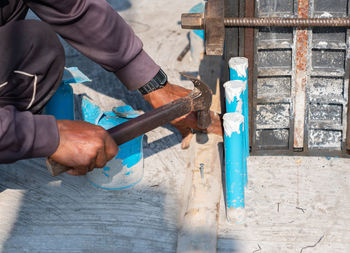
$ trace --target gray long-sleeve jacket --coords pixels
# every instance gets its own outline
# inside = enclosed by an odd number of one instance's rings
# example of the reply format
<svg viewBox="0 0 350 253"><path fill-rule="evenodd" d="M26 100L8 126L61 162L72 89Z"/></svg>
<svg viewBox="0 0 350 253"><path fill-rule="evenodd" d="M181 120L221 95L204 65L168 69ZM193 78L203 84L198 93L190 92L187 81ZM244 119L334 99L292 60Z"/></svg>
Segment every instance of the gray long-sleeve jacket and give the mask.
<svg viewBox="0 0 350 253"><path fill-rule="evenodd" d="M47 23L70 44L91 59L109 71L114 72L119 79L125 84L128 89L134 90L140 87L153 78L160 68L142 49L142 43L132 30L105 0L22 0L18 0L31 9L42 20ZM50 156L56 149L59 143L58 131L55 119L51 116L43 115L34 115L29 112L19 112L12 106L0 107L0 163L7 163L26 158ZM6 13L7 9L0 6L0 25L4 25L7 17L24 14L14 12Z"/></svg>

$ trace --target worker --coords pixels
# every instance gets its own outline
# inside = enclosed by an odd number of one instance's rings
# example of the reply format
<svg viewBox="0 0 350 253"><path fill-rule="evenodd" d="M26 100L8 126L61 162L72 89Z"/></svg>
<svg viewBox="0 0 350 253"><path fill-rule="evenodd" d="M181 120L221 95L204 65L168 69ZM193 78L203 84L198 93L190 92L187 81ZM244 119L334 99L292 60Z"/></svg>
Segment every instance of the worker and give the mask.
<svg viewBox="0 0 350 253"><path fill-rule="evenodd" d="M140 91L145 99L155 108L187 95L190 90L168 83L166 75L161 69L142 48L142 42L120 16L105 0L0 0L0 7L0 163L10 163L22 159L40 157L50 157L55 161L72 169L67 172L72 175L83 175L95 168L101 168L118 153L118 148L109 134L103 128L81 121L57 120L52 116L39 114L60 85L65 63L64 50L56 34L58 34L72 46L108 71L113 72L128 89ZM193 113L172 122L179 130L187 143L182 146L188 146L192 128L196 128L196 119ZM220 119L216 117L213 125L206 131L221 133ZM41 20L24 20L28 9L32 10Z"/></svg>

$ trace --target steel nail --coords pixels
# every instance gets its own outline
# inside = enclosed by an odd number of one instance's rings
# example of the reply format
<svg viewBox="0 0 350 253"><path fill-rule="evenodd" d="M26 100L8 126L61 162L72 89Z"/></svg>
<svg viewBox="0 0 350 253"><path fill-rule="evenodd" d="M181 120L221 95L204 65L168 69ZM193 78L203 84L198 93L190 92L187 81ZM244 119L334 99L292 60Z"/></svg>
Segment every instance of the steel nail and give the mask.
<svg viewBox="0 0 350 253"><path fill-rule="evenodd" d="M204 178L204 164L202 163L200 163L200 170L201 178Z"/></svg>

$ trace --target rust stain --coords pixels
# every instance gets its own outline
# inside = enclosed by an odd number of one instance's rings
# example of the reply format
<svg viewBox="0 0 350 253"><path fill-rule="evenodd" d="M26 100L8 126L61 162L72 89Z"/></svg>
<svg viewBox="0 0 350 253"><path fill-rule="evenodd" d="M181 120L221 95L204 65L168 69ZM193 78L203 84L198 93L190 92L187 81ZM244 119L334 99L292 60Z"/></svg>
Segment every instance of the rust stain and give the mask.
<svg viewBox="0 0 350 253"><path fill-rule="evenodd" d="M306 103L305 99L306 85L307 66L308 42L308 30L304 29L298 28L297 32L296 53L296 67L295 90L295 101L294 108L295 106L294 115L294 148L302 148L304 145L304 122ZM309 8L309 0L298 0L298 18L308 18Z"/></svg>
<svg viewBox="0 0 350 253"><path fill-rule="evenodd" d="M298 17L301 18L308 18L309 8L309 0L298 0Z"/></svg>
<svg viewBox="0 0 350 253"><path fill-rule="evenodd" d="M307 66L308 38L308 30L306 29L298 29L297 32L296 54L296 70L299 71L306 71ZM299 0L298 3L298 17L301 18L308 18L309 6L309 0Z"/></svg>
<svg viewBox="0 0 350 253"><path fill-rule="evenodd" d="M299 71L306 71L307 67L307 62L308 42L308 31L306 30L298 30L297 33L296 55L296 70Z"/></svg>

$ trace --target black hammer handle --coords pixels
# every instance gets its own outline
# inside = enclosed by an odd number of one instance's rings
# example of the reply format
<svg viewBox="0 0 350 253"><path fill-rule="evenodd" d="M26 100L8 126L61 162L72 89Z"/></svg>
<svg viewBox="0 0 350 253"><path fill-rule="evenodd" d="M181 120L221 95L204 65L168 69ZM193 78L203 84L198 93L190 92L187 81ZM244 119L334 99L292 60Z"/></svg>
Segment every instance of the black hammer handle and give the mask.
<svg viewBox="0 0 350 253"><path fill-rule="evenodd" d="M109 133L115 141L118 146L129 141L158 127L170 122L173 120L191 112L192 108L192 100L190 96L178 99L170 103L139 116L124 123L116 126L108 130ZM60 164L49 158L47 158L46 163L48 169L52 176L56 176L70 169L65 166Z"/></svg>

